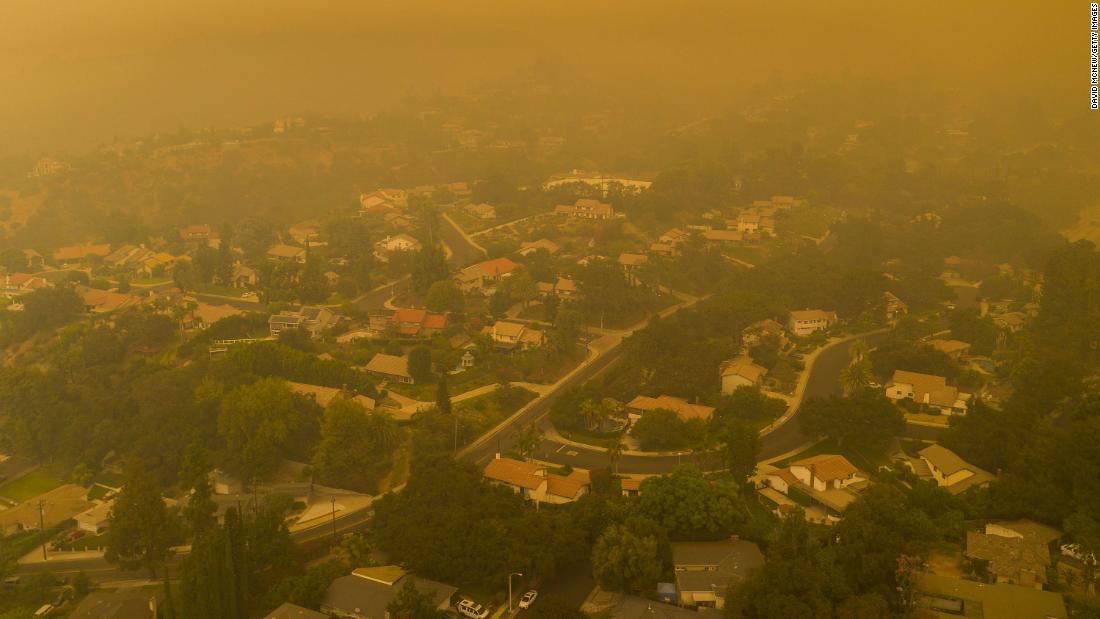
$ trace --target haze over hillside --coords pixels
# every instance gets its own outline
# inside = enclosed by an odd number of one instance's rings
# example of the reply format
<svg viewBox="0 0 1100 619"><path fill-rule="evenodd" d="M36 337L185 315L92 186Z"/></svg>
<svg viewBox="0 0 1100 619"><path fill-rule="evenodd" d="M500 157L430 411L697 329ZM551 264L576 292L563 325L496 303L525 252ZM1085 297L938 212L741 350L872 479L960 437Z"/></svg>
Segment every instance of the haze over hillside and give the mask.
<svg viewBox="0 0 1100 619"><path fill-rule="evenodd" d="M689 108L718 107L755 84L870 76L895 80L907 86L947 87L992 106L1016 106L1022 97L1060 111L1084 109L1087 77L1087 5L1065 2L871 3L849 0L821 3L723 1L659 2L507 2L503 0L383 2L321 0L304 5L288 1L70 0L43 2L17 0L5 3L0 32L0 155L74 149L157 131L257 123L287 113L359 115L392 105L408 92L466 91L485 78L497 78L524 69L568 83L579 77L593 80L594 88L627 99L636 92Z"/></svg>

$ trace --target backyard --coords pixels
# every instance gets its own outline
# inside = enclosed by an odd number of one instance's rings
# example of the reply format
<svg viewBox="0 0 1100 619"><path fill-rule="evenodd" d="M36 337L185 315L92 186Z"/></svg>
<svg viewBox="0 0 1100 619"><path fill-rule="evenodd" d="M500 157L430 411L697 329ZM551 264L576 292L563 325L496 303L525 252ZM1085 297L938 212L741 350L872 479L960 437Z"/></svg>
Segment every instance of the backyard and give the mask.
<svg viewBox="0 0 1100 619"><path fill-rule="evenodd" d="M0 497L6 498L18 503L31 499L60 486L63 482L55 477L43 468L38 468L0 487Z"/></svg>

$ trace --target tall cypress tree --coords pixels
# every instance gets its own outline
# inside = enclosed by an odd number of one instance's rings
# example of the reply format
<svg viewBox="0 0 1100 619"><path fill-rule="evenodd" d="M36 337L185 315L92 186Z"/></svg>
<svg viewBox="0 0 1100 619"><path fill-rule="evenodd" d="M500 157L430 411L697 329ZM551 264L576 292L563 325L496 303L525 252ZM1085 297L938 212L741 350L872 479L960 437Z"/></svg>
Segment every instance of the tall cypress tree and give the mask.
<svg viewBox="0 0 1100 619"><path fill-rule="evenodd" d="M452 403L449 394L445 371L440 376L437 386L436 395L436 405L438 410L445 414L452 414Z"/></svg>

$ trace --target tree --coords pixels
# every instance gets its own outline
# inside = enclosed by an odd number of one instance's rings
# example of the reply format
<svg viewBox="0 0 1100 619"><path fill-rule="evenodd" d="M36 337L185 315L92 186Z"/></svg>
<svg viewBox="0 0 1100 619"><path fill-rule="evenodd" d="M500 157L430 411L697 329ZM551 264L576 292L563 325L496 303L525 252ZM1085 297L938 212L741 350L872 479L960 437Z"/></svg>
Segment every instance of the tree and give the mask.
<svg viewBox="0 0 1100 619"><path fill-rule="evenodd" d="M612 470L616 475L618 472L617 465L625 450L625 443L622 436L617 434L611 440L607 447L607 451Z"/></svg>
<svg viewBox="0 0 1100 619"><path fill-rule="evenodd" d="M851 394L857 391L868 387L872 381L872 370L870 362L866 358L853 359L850 364L841 370L839 378L840 383L846 395Z"/></svg>
<svg viewBox="0 0 1100 619"><path fill-rule="evenodd" d="M179 476L181 489L192 491L181 513L194 539L202 536L216 524L216 513L217 507L212 498L213 491L208 477L209 467L205 450L197 443L191 443L187 448Z"/></svg>
<svg viewBox="0 0 1100 619"><path fill-rule="evenodd" d="M284 381L274 378L263 378L250 385L240 387L229 393L223 398L218 419L218 431L225 441L227 450L226 462L229 469L247 481L265 477L276 469L293 436L304 427L305 421L298 407L298 400Z"/></svg>
<svg viewBox="0 0 1100 619"><path fill-rule="evenodd" d="M445 616L443 612L438 610L431 594L426 592L422 593L416 588L413 578L404 578L404 583L396 595L386 607L387 615L396 619L438 619Z"/></svg>
<svg viewBox="0 0 1100 619"><path fill-rule="evenodd" d="M847 397L831 396L806 400L798 417L802 430L809 435L817 437L825 436L836 440L838 445L851 446L857 449L882 449L890 438L904 431L904 417L900 409L877 390L863 389Z"/></svg>
<svg viewBox="0 0 1100 619"><path fill-rule="evenodd" d="M436 395L436 407L442 414L452 414L453 406L449 394L446 374L444 371L441 375L437 384Z"/></svg>
<svg viewBox="0 0 1100 619"><path fill-rule="evenodd" d="M412 282L414 289L425 294L434 283L447 279L449 272L444 252L439 244L425 244L421 250L415 255L412 276Z"/></svg>
<svg viewBox="0 0 1100 619"><path fill-rule="evenodd" d="M428 290L425 303L428 309L434 312L459 312L463 311L465 302L464 296L462 292L452 281L447 280L443 280L432 283Z"/></svg>
<svg viewBox="0 0 1100 619"><path fill-rule="evenodd" d="M593 576L604 589L614 591L639 591L646 590L653 586L662 575L662 565L658 551L658 542L654 536L639 536L622 524L612 524L597 540L592 552Z"/></svg>
<svg viewBox="0 0 1100 619"><path fill-rule="evenodd" d="M157 569L169 557L170 548L178 537L176 523L167 509L155 480L140 461L134 460L129 463L124 484L109 513L110 526L107 533L105 558L110 563L119 565L126 569L148 569L155 577Z"/></svg>
<svg viewBox="0 0 1100 619"><path fill-rule="evenodd" d="M432 376L431 349L427 346L422 344L413 348L408 355L408 372L415 382L429 382Z"/></svg>
<svg viewBox="0 0 1100 619"><path fill-rule="evenodd" d="M185 291L192 290L200 281L200 275L194 264L189 260L180 260L174 266L172 272L172 279L181 290Z"/></svg>
<svg viewBox="0 0 1100 619"><path fill-rule="evenodd" d="M528 424L519 435L517 442L517 447L520 451L521 455L526 458L532 456L542 441L543 437L543 431L535 424Z"/></svg>
<svg viewBox="0 0 1100 619"><path fill-rule="evenodd" d="M648 477L641 483L638 510L638 514L657 523L675 540L702 540L721 539L727 537L748 519L748 513L738 489L729 484L708 482L697 468L687 465L676 467L669 475Z"/></svg>
<svg viewBox="0 0 1100 619"><path fill-rule="evenodd" d="M489 311L492 316L497 317L503 317L510 307L512 303L512 299L503 288L499 288L490 296L489 303Z"/></svg>
<svg viewBox="0 0 1100 619"><path fill-rule="evenodd" d="M325 410L320 439L313 455L313 467L321 484L352 490L372 493L377 491L377 482L385 462L381 456L390 450L381 448L379 437L375 436L367 411L357 402L344 398L335 398Z"/></svg>
<svg viewBox="0 0 1100 619"><path fill-rule="evenodd" d="M644 412L640 419L634 425L631 432L638 440L642 448L646 450L663 450L681 448L687 444L685 433L684 423L675 412L665 409L657 409Z"/></svg>
<svg viewBox="0 0 1100 619"><path fill-rule="evenodd" d="M723 445L723 453L727 470L734 480L743 485L756 469L756 462L760 449L760 440L758 431L748 424L737 420L732 420L726 424L722 431L721 438Z"/></svg>

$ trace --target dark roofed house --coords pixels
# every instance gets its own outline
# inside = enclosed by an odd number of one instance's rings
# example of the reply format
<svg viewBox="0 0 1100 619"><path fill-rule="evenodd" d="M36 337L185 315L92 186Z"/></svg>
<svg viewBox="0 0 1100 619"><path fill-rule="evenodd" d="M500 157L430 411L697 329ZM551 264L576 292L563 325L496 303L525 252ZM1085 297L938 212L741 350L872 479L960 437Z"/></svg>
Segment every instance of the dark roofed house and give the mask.
<svg viewBox="0 0 1100 619"><path fill-rule="evenodd" d="M157 615L157 599L155 594L140 588L126 588L110 592L104 591L96 591L89 594L69 615L70 619L155 619Z"/></svg>
<svg viewBox="0 0 1100 619"><path fill-rule="evenodd" d="M331 616L349 619L391 619L387 607L404 586L407 581L411 581L417 590L430 596L437 610L443 611L449 608L457 588L446 584L413 576L396 565L355 569L350 575L338 578L331 583L320 606L321 611Z"/></svg>
<svg viewBox="0 0 1100 619"><path fill-rule="evenodd" d="M734 538L726 540L710 542L676 542L671 545L679 600L682 605L720 609L724 607L729 587L745 580L753 570L760 568L764 565L764 557L756 543Z"/></svg>
<svg viewBox="0 0 1100 619"><path fill-rule="evenodd" d="M405 356L397 356L378 353L370 360L365 368L367 372L392 381L412 384L414 380L409 373L408 368L408 358Z"/></svg>
<svg viewBox="0 0 1100 619"><path fill-rule="evenodd" d="M1003 583L1014 584L1041 589L1047 578L1046 571L1051 562L1051 556L1047 544L1018 537L1011 537L968 530L966 540L966 549L964 554L968 559L985 567L994 583Z"/></svg>
<svg viewBox="0 0 1100 619"><path fill-rule="evenodd" d="M932 574L921 574L916 580L917 595L915 605L927 616L937 619L947 619L953 617L965 617L973 619L1065 619L1069 616L1062 596L1057 593L1003 584L993 585Z"/></svg>
<svg viewBox="0 0 1100 619"><path fill-rule="evenodd" d="M329 615L317 611L311 610L288 602L283 604L270 613L265 615L264 619L329 619Z"/></svg>

